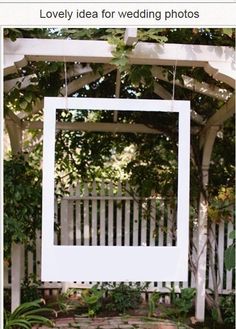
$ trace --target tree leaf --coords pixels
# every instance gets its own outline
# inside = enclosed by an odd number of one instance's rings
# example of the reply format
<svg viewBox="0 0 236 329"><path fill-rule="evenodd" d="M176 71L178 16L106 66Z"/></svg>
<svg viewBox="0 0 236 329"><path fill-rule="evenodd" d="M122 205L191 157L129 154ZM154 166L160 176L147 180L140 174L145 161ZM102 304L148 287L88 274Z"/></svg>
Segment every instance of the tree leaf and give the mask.
<svg viewBox="0 0 236 329"><path fill-rule="evenodd" d="M226 269L229 270L233 270L231 269L235 268L235 247L236 246L232 245L230 246L226 249L224 254L225 258L224 260Z"/></svg>

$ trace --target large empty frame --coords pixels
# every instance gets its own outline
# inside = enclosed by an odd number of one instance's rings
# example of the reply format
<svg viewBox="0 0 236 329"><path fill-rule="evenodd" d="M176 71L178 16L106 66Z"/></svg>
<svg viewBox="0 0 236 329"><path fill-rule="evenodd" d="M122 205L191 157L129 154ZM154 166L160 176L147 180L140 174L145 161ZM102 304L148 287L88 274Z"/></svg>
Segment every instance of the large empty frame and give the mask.
<svg viewBox="0 0 236 329"><path fill-rule="evenodd" d="M189 198L189 172L190 150L190 101L144 100L124 99L66 98L46 97L44 101L44 138L43 161L43 210L42 233L42 281L187 281L188 273ZM145 247L139 246L61 246L54 245L54 185L56 110L65 109L128 111L159 112L179 113L178 142L178 168L177 213L177 245L164 247L152 246Z"/></svg>

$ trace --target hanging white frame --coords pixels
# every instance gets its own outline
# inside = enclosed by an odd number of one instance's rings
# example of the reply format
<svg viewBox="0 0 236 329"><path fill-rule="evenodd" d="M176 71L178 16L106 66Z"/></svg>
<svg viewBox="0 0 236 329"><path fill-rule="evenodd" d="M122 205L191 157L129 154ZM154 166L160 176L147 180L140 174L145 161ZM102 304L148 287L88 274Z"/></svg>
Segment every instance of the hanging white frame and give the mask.
<svg viewBox="0 0 236 329"><path fill-rule="evenodd" d="M188 275L189 220L189 176L190 154L190 101L150 100L98 98L77 98L45 97L44 102L44 131L43 154L43 204L42 227L42 264L41 281L187 281ZM64 246L54 245L54 184L55 150L56 110L67 109L126 111L163 112L179 113L178 128L179 133L178 148L178 173L177 206L177 245L161 247L157 246Z"/></svg>

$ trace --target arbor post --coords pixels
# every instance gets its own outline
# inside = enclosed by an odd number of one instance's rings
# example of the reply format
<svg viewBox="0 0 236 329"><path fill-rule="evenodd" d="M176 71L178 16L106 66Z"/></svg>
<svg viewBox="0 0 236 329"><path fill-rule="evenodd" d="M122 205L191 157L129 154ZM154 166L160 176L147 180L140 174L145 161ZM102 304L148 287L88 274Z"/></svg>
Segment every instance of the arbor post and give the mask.
<svg viewBox="0 0 236 329"><path fill-rule="evenodd" d="M207 190L209 178L209 168L212 151L216 135L219 128L218 126L211 126L207 131L202 142L203 151L202 164L202 190L200 196L199 206L198 229L197 254L197 264L196 287L197 291L196 298L196 303L195 314L196 320L200 322L204 322L205 316L205 291L206 269L207 243L207 230L208 208L208 199Z"/></svg>
<svg viewBox="0 0 236 329"><path fill-rule="evenodd" d="M11 253L11 309L12 313L20 304L21 293L20 295L21 288L21 269L22 263L21 265L22 257L22 246L23 245L14 243L12 244Z"/></svg>
<svg viewBox="0 0 236 329"><path fill-rule="evenodd" d="M23 245L19 244L13 243L11 249L11 309L12 313L20 304L21 296L21 270L23 265L22 260ZM13 155L22 154L22 129L21 120L15 120L11 118L7 117L5 120L6 128L9 135L12 152Z"/></svg>

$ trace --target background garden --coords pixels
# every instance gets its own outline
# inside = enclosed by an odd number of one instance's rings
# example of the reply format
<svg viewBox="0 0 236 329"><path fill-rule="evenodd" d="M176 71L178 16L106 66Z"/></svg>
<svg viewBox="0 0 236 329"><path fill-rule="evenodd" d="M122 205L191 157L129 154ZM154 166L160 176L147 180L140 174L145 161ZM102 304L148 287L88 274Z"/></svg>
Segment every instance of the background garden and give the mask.
<svg viewBox="0 0 236 329"><path fill-rule="evenodd" d="M31 328L32 323L46 323L56 315L74 314L95 317L100 315L139 314L149 319L156 318L170 319L180 324L196 325L193 320L197 269L199 252L197 238L201 205L205 205L207 209L206 301L207 319L201 328L233 328L234 322L235 279L234 250L235 237L234 232L234 118L228 106L221 121L217 121L217 113L221 113L227 102L234 101L234 87L214 77L201 67L180 65L177 61L172 65L150 65L129 63L137 43L206 45L233 48L235 43L234 29L139 29L131 43L127 42L125 29L4 29L5 41L14 43L24 39L107 41L112 48L112 58L108 63L98 62L55 60L35 60L29 58L15 70L6 70L4 80L5 151L4 170L4 294L6 314L5 328ZM158 282L110 283L82 282L66 283L40 282L40 249L43 115L43 99L47 96L62 96L104 98L163 99L191 100L191 162L189 279L187 283L173 282ZM64 110L57 114L55 188L55 243L67 245L176 245L176 211L178 139L178 117L173 114L157 114L147 112L69 111ZM21 254L19 274L21 281L21 305L14 313L10 314L14 292L12 287L13 260L20 250ZM209 180L205 185L203 162L205 149L204 144L211 129L215 129L215 137L208 170ZM119 131L120 127L112 128L114 124L137 124L139 131ZM76 123L81 129L69 128L70 123ZM74 260L80 266L86 266L86 261ZM40 297L46 300L46 306L40 307ZM60 124L67 124L68 130L60 130ZM153 261L149 268L163 265Z"/></svg>

